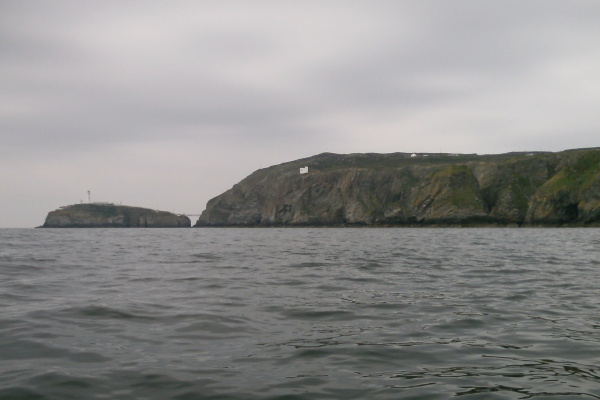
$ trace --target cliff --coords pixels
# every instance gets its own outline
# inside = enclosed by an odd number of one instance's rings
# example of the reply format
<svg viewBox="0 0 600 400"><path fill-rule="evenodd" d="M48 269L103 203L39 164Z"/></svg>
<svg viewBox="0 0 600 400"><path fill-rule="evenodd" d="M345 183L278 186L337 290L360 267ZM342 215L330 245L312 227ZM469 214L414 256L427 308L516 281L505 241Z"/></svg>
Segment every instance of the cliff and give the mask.
<svg viewBox="0 0 600 400"><path fill-rule="evenodd" d="M49 212L42 227L49 228L90 228L109 227L138 228L151 227L158 228L191 227L191 220L186 215L178 215L168 212L136 207L117 205L106 203L89 203L87 204L79 204L62 207L54 211Z"/></svg>
<svg viewBox="0 0 600 400"><path fill-rule="evenodd" d="M510 153L497 155L411 154L404 153L382 154L358 154L342 155L327 153L258 170L222 194L210 200L195 226L333 226L356 225L379 226L482 226L600 226L600 148L591 148L560 152ZM309 172L302 175L298 170L306 165Z"/></svg>

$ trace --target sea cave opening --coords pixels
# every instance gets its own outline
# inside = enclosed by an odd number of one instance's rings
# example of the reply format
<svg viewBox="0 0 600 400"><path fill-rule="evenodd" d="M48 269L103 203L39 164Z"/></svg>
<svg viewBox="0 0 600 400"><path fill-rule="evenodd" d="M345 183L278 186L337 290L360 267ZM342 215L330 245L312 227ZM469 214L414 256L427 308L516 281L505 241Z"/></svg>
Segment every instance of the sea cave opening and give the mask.
<svg viewBox="0 0 600 400"><path fill-rule="evenodd" d="M563 213L567 222L569 222L577 220L578 216L578 204L574 203L570 203L572 204L569 204L563 208Z"/></svg>

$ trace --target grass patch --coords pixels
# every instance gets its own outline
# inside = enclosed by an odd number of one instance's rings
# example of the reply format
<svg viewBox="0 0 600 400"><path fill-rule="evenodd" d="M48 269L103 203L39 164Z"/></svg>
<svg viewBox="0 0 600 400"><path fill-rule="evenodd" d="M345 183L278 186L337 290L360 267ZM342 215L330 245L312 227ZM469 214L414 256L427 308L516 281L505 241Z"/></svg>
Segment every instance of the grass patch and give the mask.
<svg viewBox="0 0 600 400"><path fill-rule="evenodd" d="M598 174L600 174L600 151L593 150L584 153L568 161L567 165L548 181L547 185L547 189L554 191L563 190L570 190L579 189L584 190L589 188Z"/></svg>

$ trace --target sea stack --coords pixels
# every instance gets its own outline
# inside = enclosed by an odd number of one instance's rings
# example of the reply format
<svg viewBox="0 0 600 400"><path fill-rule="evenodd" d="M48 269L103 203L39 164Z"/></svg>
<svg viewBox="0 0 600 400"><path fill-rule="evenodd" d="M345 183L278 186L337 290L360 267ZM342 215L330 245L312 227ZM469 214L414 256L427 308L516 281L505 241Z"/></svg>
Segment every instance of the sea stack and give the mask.
<svg viewBox="0 0 600 400"><path fill-rule="evenodd" d="M159 211L145 208L119 205L115 205L111 203L86 203L66 206L48 213L43 228L174 228L191 227L191 220L185 215L179 215L164 211Z"/></svg>

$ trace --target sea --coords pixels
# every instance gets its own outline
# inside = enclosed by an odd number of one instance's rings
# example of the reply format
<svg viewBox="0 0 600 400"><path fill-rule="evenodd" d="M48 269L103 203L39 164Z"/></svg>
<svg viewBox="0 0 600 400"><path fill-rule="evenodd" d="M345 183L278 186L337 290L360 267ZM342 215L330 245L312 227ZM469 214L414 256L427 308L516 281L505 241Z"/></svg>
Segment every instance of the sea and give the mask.
<svg viewBox="0 0 600 400"><path fill-rule="evenodd" d="M600 228L203 228L199 229L0 229L0 399L40 400L101 399L259 400L382 399L600 399Z"/></svg>

